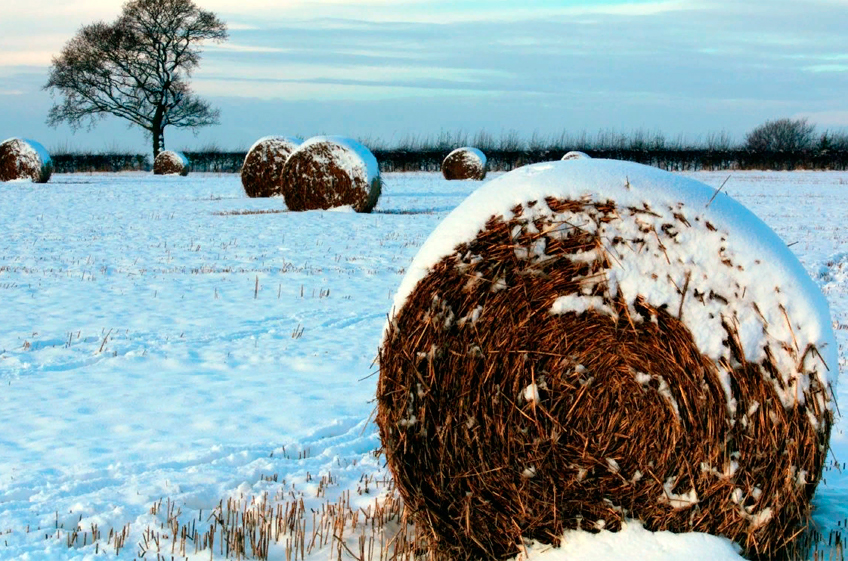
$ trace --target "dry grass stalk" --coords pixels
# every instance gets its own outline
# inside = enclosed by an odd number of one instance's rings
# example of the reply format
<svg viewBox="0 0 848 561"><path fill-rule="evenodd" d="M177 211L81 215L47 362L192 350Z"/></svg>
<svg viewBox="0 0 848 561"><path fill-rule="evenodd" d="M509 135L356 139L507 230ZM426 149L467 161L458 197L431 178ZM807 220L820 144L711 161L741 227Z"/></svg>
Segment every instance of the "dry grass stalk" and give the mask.
<svg viewBox="0 0 848 561"><path fill-rule="evenodd" d="M335 560L380 561L442 561L445 557L432 548L424 527L414 524L391 479L363 474L356 490L358 495L379 494L369 507L353 509L350 502L350 493L345 493L336 501L324 501L318 508L307 506L302 493L295 493L276 474L260 475L260 480L281 484L275 494L256 497L245 496L222 500L209 512L199 511L196 516L184 514L174 500L162 499L152 504L149 513L161 519L160 525L143 529L137 544L136 557L146 559L155 554L178 558L208 553L211 560L217 554L230 559L274 559L281 548L289 561L325 551ZM119 556L132 532L132 525L126 524L120 530L110 529L107 533L95 524L85 527L78 525L66 531L56 512L55 528L44 536L44 540L61 540L69 549L94 545L97 550L111 548ZM786 551L782 561L813 561L841 559L848 540L841 529L831 529L826 536L809 527ZM316 498L325 497L328 489L339 486L336 477L329 473L317 480ZM825 466L825 471L839 471L842 465L832 462ZM12 535L16 532L9 528L0 535Z"/></svg>
<svg viewBox="0 0 848 561"><path fill-rule="evenodd" d="M464 147L451 151L443 161L441 168L444 177L448 180L482 180L486 177L487 168L485 156L477 149L468 147Z"/></svg>
<svg viewBox="0 0 848 561"><path fill-rule="evenodd" d="M362 561L412 561L420 556L425 544L407 522L404 508L390 480L375 480L364 477L358 488L359 494L368 493L368 484L383 492L368 508L351 507L350 491L341 494L336 502L325 501L319 508L307 507L302 494L296 493L282 481L276 495L265 494L258 497L244 496L222 500L207 516L201 511L198 517L187 520L172 501L154 503L151 513L164 519L158 528L146 528L138 545L138 557L153 553L183 556L209 551L210 559L216 554L228 559L268 559L272 551L283 549L286 561L302 560L319 550L328 551L330 561L353 558ZM321 476L317 492L318 497L323 496L327 488L338 485L332 475ZM277 481L276 475L260 478L266 481Z"/></svg>
<svg viewBox="0 0 848 561"><path fill-rule="evenodd" d="M275 214L279 214L289 212L284 209L262 209L260 210L242 210L220 211L215 211L210 214L217 216L239 216L252 215Z"/></svg>
<svg viewBox="0 0 848 561"><path fill-rule="evenodd" d="M419 530L427 534L436 553L452 559L505 558L518 554L525 539L557 544L566 529L617 530L626 518L641 519L649 530L702 531L731 538L751 556L774 556L785 549L809 521L811 498L822 473L832 416L820 407L825 390L813 375L803 403L784 408L775 386L781 379L771 358L759 363L746 361L733 320L723 322L730 359L717 363L699 352L689 331L672 309L655 309L641 296L630 302L610 295L605 273L612 263L607 243L638 253L641 240L601 239L596 226L618 220L633 220L651 208L619 208L613 203L551 199L544 201L553 212L547 218L525 219L536 200L514 208L511 220L493 216L475 238L442 259L418 285L392 320L379 355L378 422L389 468ZM582 313L550 314L553 303L565 294L592 297L603 303ZM674 228L711 228L708 222L689 223L680 214L667 217ZM720 373L728 372L735 409L730 413ZM643 233L668 239L675 229ZM725 298L733 295L697 294L689 298ZM542 244L544 256L529 250Z"/></svg>
<svg viewBox="0 0 848 561"><path fill-rule="evenodd" d="M273 136L261 139L252 146L245 158L241 171L241 181L246 193L250 197L268 197L278 195L283 196L282 179L282 172L287 159L300 143L299 139Z"/></svg>

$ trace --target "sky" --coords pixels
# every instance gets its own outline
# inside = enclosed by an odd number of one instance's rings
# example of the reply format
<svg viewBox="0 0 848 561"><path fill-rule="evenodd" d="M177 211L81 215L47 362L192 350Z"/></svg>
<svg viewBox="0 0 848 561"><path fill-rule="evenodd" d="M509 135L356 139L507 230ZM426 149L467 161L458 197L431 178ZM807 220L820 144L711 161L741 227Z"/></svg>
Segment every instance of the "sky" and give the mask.
<svg viewBox="0 0 848 561"><path fill-rule="evenodd" d="M822 131L848 127L848 0L657 0L653 1L587 0L195 0L200 7L213 11L230 26L228 42L204 47L202 64L193 77L193 89L221 110L221 124L193 132L166 129L166 147L176 149L247 149L259 136L337 134L388 144L462 130L472 136L481 129L496 137L514 132L523 138L645 130L695 141L723 131L738 139L766 119L806 117ZM111 117L90 130L52 129L45 124L52 97L43 88L52 58L82 25L115 20L123 3L112 0L1 0L0 5L0 137L31 137L52 150L150 150L143 131Z"/></svg>

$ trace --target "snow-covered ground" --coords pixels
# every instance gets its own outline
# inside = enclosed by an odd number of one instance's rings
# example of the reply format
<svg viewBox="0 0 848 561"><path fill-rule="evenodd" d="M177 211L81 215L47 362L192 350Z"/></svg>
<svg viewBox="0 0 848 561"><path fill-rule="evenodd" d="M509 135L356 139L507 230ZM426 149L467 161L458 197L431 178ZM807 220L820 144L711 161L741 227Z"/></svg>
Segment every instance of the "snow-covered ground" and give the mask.
<svg viewBox="0 0 848 561"><path fill-rule="evenodd" d="M19 182L0 186L0 559L85 559L103 557L133 558L219 559L238 546L240 527L247 551L266 549L271 559L361 557L361 550L377 559L399 529L392 505L382 505L389 483L371 418L376 380L373 362L394 293L411 260L432 229L480 183L443 181L439 174L386 174L379 206L373 214L338 212L287 213L281 199L247 199L236 175L153 176L149 174L57 175L46 186ZM848 202L848 173L724 173L689 174L716 187L731 175L723 190L750 208L788 242L830 301L842 370L848 363L848 226L843 222ZM530 558L630 558L637 549L652 559L733 557L727 542L707 536L649 535L633 523L622 536L573 534L560 552L531 547ZM831 440L833 457L815 499L815 520L826 543L831 530L843 530L848 511L846 419L839 419ZM840 404L847 404L844 384L837 389ZM214 549L202 548L214 533ZM179 540L170 540L175 524Z"/></svg>

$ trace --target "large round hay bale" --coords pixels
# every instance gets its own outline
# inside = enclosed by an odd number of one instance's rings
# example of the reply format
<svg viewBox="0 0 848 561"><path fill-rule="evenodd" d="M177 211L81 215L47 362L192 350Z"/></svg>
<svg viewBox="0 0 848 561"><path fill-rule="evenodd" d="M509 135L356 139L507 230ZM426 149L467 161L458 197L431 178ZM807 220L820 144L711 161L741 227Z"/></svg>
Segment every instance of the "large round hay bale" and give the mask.
<svg viewBox="0 0 848 561"><path fill-rule="evenodd" d="M47 183L52 175L53 169L52 161L48 153L40 143L30 140L18 138L12 138L0 143L0 181L28 180L37 183Z"/></svg>
<svg viewBox="0 0 848 561"><path fill-rule="evenodd" d="M441 167L443 175L447 180L483 180L487 172L487 159L484 153L476 148L470 147L462 147L454 150L447 155L444 159Z"/></svg>
<svg viewBox="0 0 848 561"><path fill-rule="evenodd" d="M568 151L562 158L562 160L565 161L581 159L592 159L589 155L581 151Z"/></svg>
<svg viewBox="0 0 848 561"><path fill-rule="evenodd" d="M245 158L241 172L241 180L246 193L250 197L268 197L283 194L282 185L282 174L284 166L290 154L302 143L301 139L291 137L269 136L260 139L250 148Z"/></svg>
<svg viewBox="0 0 848 561"><path fill-rule="evenodd" d="M376 205L381 192L381 179L377 160L367 147L354 140L336 136L310 138L291 153L284 167L282 181L283 192L287 209L294 211L325 209L348 206L359 212L370 212Z"/></svg>
<svg viewBox="0 0 848 561"><path fill-rule="evenodd" d="M754 555L772 555L785 546L809 517L811 497L821 477L832 422L831 403L837 356L827 303L795 257L769 228L734 200L694 180L636 164L594 159L532 165L512 172L477 190L440 224L419 251L399 289L379 354L378 425L389 467L417 525L432 538L435 549L453 559L510 557L518 553L523 538L556 544L567 528L618 530L626 518L640 519L649 530L701 531L728 537Z"/></svg>
<svg viewBox="0 0 848 561"><path fill-rule="evenodd" d="M187 157L180 152L170 151L165 150L159 153L154 160L153 171L154 175L176 175L187 176L190 168L190 163Z"/></svg>

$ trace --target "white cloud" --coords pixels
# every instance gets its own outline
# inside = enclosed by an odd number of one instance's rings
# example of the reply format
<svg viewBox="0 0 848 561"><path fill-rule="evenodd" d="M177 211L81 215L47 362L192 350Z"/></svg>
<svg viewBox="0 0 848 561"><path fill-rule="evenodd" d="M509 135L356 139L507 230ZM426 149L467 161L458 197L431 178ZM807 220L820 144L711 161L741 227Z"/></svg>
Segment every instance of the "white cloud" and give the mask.
<svg viewBox="0 0 848 561"><path fill-rule="evenodd" d="M829 64L822 64L809 66L804 68L804 70L809 72L816 73L835 73L848 72L848 64L843 64L831 63Z"/></svg>
<svg viewBox="0 0 848 561"><path fill-rule="evenodd" d="M399 48L397 50L389 51L379 49L351 48L339 48L334 51L338 55L389 59L422 60L428 59L428 54L420 50L416 50Z"/></svg>
<svg viewBox="0 0 848 561"><path fill-rule="evenodd" d="M228 22L228 29L231 31L246 31L257 30L261 28L256 25L237 22Z"/></svg>
<svg viewBox="0 0 848 561"><path fill-rule="evenodd" d="M796 118L805 118L823 128L834 127L848 127L848 111L844 110L833 110L831 111L826 111L799 113L793 116Z"/></svg>
<svg viewBox="0 0 848 561"><path fill-rule="evenodd" d="M44 20L64 21L72 25L80 25L76 22L87 23L97 20L109 20L114 18L120 13L121 3L110 0L14 0L3 2L0 6L0 22L4 21L8 22L17 20L32 19L33 21Z"/></svg>
<svg viewBox="0 0 848 561"><path fill-rule="evenodd" d="M265 100L322 102L320 101L368 101L421 97L482 98L498 94L498 92L482 92L475 90L429 88L409 86L395 86L382 83L366 84L348 84L297 82L250 82L233 80L213 79L196 83L198 92L206 96L251 98Z"/></svg>
<svg viewBox="0 0 848 561"><path fill-rule="evenodd" d="M0 51L0 66L48 66L51 61L51 57L55 55L56 51L33 50L23 51L6 51Z"/></svg>
<svg viewBox="0 0 848 561"><path fill-rule="evenodd" d="M648 16L684 10L700 9L698 0L621 1L617 3L600 4L589 1L575 5L541 5L510 0L491 0L482 7L480 2L455 2L423 0L249 0L236 4L230 0L210 0L203 3L205 8L242 21L248 16L261 17L269 21L311 20L328 18L351 19L374 22L454 23L470 21L508 21L592 15Z"/></svg>
<svg viewBox="0 0 848 561"><path fill-rule="evenodd" d="M212 52L217 51L227 51L243 53L282 53L293 52L294 49L263 46L236 44L238 43L225 42L220 44L211 44L206 46L205 50Z"/></svg>
<svg viewBox="0 0 848 561"><path fill-rule="evenodd" d="M267 99L277 97L292 100L299 99L312 100L317 93L323 97L340 99L406 96L424 91L435 93L440 89L455 92L466 89L480 92L486 88L472 87L493 78L510 78L508 72L476 69L382 64L337 66L324 64L290 63L263 64L257 63L242 63L230 66L212 62L196 75L195 88L198 92L206 95L241 96ZM437 86L449 82L451 87ZM428 82L436 83L428 88Z"/></svg>
<svg viewBox="0 0 848 561"><path fill-rule="evenodd" d="M61 50L62 46L70 37L62 33L48 32L40 32L36 30L18 35L8 32L4 34L0 33L0 66L46 66L50 64L52 56L56 55Z"/></svg>

